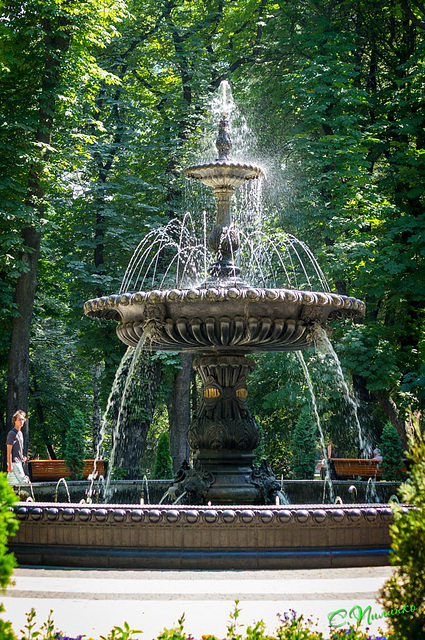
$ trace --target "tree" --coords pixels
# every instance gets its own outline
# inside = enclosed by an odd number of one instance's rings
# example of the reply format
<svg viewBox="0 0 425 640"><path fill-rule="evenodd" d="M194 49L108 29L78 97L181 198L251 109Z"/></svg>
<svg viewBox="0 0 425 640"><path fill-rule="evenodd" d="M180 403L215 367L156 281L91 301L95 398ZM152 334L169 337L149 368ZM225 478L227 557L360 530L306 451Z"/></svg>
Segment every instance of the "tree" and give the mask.
<svg viewBox="0 0 425 640"><path fill-rule="evenodd" d="M173 470L170 446L170 439L168 433L162 433L158 439L158 443L155 462L154 473L153 477L156 479L169 479L173 477Z"/></svg>
<svg viewBox="0 0 425 640"><path fill-rule="evenodd" d="M402 470L403 464L403 449L401 440L394 426L390 424L386 424L383 429L381 440L380 449L383 459L380 464L383 479L388 480L401 480L404 474Z"/></svg>
<svg viewBox="0 0 425 640"><path fill-rule="evenodd" d="M293 449L292 470L295 478L300 479L312 479L314 475L317 455L316 454L317 443L316 438L317 427L314 421L314 419L308 406L304 406L302 410L294 431L293 440Z"/></svg>
<svg viewBox="0 0 425 640"><path fill-rule="evenodd" d="M81 411L75 409L73 416L69 422L69 426L66 432L64 452L64 459L69 470L70 470L72 479L77 479L81 476L81 472L84 466L85 452L86 425L84 416Z"/></svg>
<svg viewBox="0 0 425 640"><path fill-rule="evenodd" d="M276 154L277 164L285 167L285 188L275 189L281 202L274 201L272 222L306 240L317 254L331 283L338 292L356 295L367 302L367 315L363 327L341 325L336 331L337 339L345 332L343 366L351 372L355 386L373 402L382 420L390 420L405 444L405 409L400 387L406 373L419 380L423 358L424 302L420 284L424 279L422 255L425 223L423 192L420 186L423 171L424 117L421 107L423 82L421 63L424 48L423 7L417 2L374 3L373 10L365 2L310 2L285 3L275 10L275 19L268 22L262 39L268 44L268 74L253 65L246 83L246 73L240 78L257 119L263 145ZM417 394L411 399L416 408L423 402ZM380 16L379 25L375 18L377 10Z"/></svg>
<svg viewBox="0 0 425 640"><path fill-rule="evenodd" d="M16 409L28 410L30 332L35 296L43 226L49 223L49 206L55 180L64 168L63 162L66 152L55 147L58 129L70 125L76 86L87 71L93 82L95 66L89 52L93 45L111 37L114 21L122 9L119 3L104 2L100 8L93 0L85 0L76 11L73 3L51 0L41 3L35 0L23 4L14 0L2 4L1 13L4 39L1 50L3 73L1 89L4 99L2 104L6 125L1 132L2 164L7 168L7 177L2 183L7 220L3 239L6 243L8 260L2 276L2 289L7 299L6 315L10 329L10 346L8 354L7 399L7 422ZM17 231L17 239L10 244L10 234ZM28 444L28 433L24 432L25 448ZM10 157L12 161L11 171L9 164Z"/></svg>

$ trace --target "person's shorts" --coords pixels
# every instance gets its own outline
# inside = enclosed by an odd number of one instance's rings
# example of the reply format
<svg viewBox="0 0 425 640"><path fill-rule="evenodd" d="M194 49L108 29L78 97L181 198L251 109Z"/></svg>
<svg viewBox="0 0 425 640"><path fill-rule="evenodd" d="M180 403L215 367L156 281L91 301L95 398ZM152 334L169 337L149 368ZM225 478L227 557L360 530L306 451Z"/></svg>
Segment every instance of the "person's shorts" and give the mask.
<svg viewBox="0 0 425 640"><path fill-rule="evenodd" d="M13 468L12 472L7 472L7 478L10 485L16 485L29 484L29 479L25 474L23 468L22 463L17 462L13 462Z"/></svg>

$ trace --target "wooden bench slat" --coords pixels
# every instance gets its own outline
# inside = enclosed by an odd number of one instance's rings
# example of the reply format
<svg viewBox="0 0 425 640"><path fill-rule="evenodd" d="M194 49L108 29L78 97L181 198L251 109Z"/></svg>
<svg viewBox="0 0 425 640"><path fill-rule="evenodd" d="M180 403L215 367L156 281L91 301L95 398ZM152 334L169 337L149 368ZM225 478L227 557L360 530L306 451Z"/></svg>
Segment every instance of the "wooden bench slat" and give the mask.
<svg viewBox="0 0 425 640"><path fill-rule="evenodd" d="M28 460L29 477L32 482L42 481L57 480L61 478L69 478L71 474L64 460ZM94 459L86 459L83 464L82 475L83 479L87 479L90 474L94 472ZM100 475L105 476L107 467L107 461L102 459L96 461L96 472Z"/></svg>
<svg viewBox="0 0 425 640"><path fill-rule="evenodd" d="M379 477L383 474L378 467L380 461L372 459L360 459L330 458L331 463L332 465L337 479L346 476L357 476L370 478Z"/></svg>

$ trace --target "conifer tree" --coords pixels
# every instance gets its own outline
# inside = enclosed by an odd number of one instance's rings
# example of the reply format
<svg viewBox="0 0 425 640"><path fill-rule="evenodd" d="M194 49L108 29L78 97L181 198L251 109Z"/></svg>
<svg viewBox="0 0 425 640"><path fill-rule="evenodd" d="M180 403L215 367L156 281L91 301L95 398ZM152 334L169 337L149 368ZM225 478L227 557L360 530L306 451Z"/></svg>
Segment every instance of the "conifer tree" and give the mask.
<svg viewBox="0 0 425 640"><path fill-rule="evenodd" d="M304 407L302 410L294 431L293 446L293 455L292 470L295 478L300 479L309 479L314 477L314 473L316 458L316 425L308 407Z"/></svg>
<svg viewBox="0 0 425 640"><path fill-rule="evenodd" d="M168 479L173 477L172 457L171 456L169 433L164 432L159 437L156 455L154 471L154 479Z"/></svg>
<svg viewBox="0 0 425 640"><path fill-rule="evenodd" d="M81 411L75 409L73 417L70 420L68 429L66 434L65 447L65 461L67 466L71 472L71 478L75 479L81 476L81 472L84 465L85 451L85 438L86 426L84 416Z"/></svg>
<svg viewBox="0 0 425 640"><path fill-rule="evenodd" d="M403 464L403 448L401 440L396 429L392 424L388 423L384 427L381 438L380 448L383 459L381 463L382 475L383 479L388 480L400 480L403 476L402 468Z"/></svg>

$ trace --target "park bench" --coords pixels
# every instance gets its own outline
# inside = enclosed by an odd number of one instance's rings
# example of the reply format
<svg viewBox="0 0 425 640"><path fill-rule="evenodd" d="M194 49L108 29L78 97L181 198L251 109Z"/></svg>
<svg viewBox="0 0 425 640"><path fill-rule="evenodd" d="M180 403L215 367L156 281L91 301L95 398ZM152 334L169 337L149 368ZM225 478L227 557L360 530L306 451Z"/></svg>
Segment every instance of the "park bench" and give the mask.
<svg viewBox="0 0 425 640"><path fill-rule="evenodd" d="M29 479L33 482L57 481L61 478L69 478L71 474L64 460L30 460L28 463ZM88 459L84 461L84 465L82 471L82 478L87 479L89 475L93 473L94 469L94 459ZM96 472L98 476L102 475L105 476L107 467L107 461L102 459L96 461Z"/></svg>
<svg viewBox="0 0 425 640"><path fill-rule="evenodd" d="M380 478L382 473L378 466L380 461L372 459L330 458L331 476L335 479L354 479L359 477L362 478Z"/></svg>

